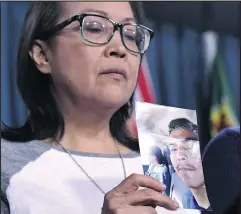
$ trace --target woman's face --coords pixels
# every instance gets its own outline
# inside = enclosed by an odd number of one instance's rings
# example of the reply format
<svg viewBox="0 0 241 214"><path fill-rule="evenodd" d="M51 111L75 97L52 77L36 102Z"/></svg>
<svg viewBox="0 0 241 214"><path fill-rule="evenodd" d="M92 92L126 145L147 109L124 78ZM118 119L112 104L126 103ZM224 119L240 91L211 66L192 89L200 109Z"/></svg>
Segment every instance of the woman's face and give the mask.
<svg viewBox="0 0 241 214"><path fill-rule="evenodd" d="M128 52L122 43L119 30L116 31L111 41L107 44L99 46L92 45L85 41L80 33L79 22L77 21L64 28L54 39L54 43L49 52L50 56L49 64L50 66L49 71L51 74L57 90L57 97L63 102L71 102L75 104L80 103L83 105L93 104L87 108L96 107L104 107L117 109L127 102L132 94L135 88L137 80L140 61L140 55L136 55ZM91 13L103 15L119 23L125 23L125 20L133 20L128 22L134 23L134 15L130 6L129 2L67 2L62 4L63 12L58 23L59 23L79 13ZM123 71L127 76L104 74L101 72L110 71ZM91 10L92 12L87 12Z"/></svg>
<svg viewBox="0 0 241 214"><path fill-rule="evenodd" d="M158 161L156 156L151 153L149 155L149 159L150 163L154 164L158 164Z"/></svg>

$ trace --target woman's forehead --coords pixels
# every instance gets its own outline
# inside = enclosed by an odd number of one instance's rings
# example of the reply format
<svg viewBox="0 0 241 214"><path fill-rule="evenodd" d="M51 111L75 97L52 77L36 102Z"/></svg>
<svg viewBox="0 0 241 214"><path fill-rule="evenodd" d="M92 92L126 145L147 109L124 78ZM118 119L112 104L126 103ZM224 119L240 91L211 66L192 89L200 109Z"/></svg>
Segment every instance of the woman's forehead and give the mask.
<svg viewBox="0 0 241 214"><path fill-rule="evenodd" d="M86 12L90 13L94 13L102 15L107 15L108 17L109 18L114 20L115 21L121 21L126 19L133 18L134 20L134 16L130 5L129 2L63 2L62 5L63 8L62 19L65 19L80 13L84 13Z"/></svg>

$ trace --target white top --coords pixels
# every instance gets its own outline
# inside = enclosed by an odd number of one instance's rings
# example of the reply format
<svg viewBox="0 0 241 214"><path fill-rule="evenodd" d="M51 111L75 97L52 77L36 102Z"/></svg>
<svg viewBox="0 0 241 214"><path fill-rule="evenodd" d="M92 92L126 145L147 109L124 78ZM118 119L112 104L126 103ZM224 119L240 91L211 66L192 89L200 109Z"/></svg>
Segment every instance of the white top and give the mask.
<svg viewBox="0 0 241 214"><path fill-rule="evenodd" d="M1 156L2 162L2 172L1 179L3 187L1 190L5 193L10 206L11 214L101 214L101 210L103 203L104 195L88 178L67 154L60 149L48 145L40 141L34 141L27 143L11 143L2 140L1 144L2 146ZM121 161L118 155L99 155L88 153L72 152L73 156L77 161L98 184L106 193L119 184L124 178L124 174ZM143 170L139 154L133 152L123 156L126 170L127 176L133 173L138 173L143 174ZM158 213L162 214L171 213L187 214L196 213L200 213L199 211L183 210L171 212L157 207Z"/></svg>

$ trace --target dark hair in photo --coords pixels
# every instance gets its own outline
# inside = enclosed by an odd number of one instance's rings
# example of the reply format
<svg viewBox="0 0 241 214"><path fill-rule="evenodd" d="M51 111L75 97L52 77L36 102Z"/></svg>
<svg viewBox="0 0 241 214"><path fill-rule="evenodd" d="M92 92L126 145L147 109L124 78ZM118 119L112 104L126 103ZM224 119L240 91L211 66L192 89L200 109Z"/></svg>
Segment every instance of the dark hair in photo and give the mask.
<svg viewBox="0 0 241 214"><path fill-rule="evenodd" d="M168 126L169 130L169 134L174 130L180 128L188 129L189 130L195 133L198 133L198 126L193 123L187 119L185 118L179 118L172 120L169 124Z"/></svg>
<svg viewBox="0 0 241 214"><path fill-rule="evenodd" d="M29 55L29 52L38 36L56 26L57 22L61 15L63 3L59 2L52 2L34 2L29 9L25 18L21 34L17 58L17 85L23 100L28 110L29 114L25 124L21 127L13 128L3 124L2 134L2 138L10 141L21 142L25 142L33 140L37 140L50 139L54 140L59 139L64 135L65 126L63 116L57 104L53 94L54 87L51 75L39 72L34 62ZM110 121L110 129L113 136L115 138L120 142L133 150L139 151L139 146L136 139L132 138L125 125L132 111L132 105L133 95L132 95L129 102L122 106L112 117ZM130 2L134 15L137 20L141 24L144 14L142 9L141 2ZM51 39L45 41L51 46Z"/></svg>
<svg viewBox="0 0 241 214"><path fill-rule="evenodd" d="M160 165L161 164L168 165L168 163L167 159L160 148L158 146L155 146L151 147L151 154L156 157L156 159Z"/></svg>

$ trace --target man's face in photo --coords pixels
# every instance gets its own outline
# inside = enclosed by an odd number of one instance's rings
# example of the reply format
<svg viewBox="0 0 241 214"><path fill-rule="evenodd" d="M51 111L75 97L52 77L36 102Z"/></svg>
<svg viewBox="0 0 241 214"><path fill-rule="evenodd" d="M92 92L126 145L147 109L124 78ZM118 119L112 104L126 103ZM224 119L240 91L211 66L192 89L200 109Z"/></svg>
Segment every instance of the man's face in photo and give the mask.
<svg viewBox="0 0 241 214"><path fill-rule="evenodd" d="M195 188L193 189L199 188L204 184L204 180L202 164L200 152L200 147L197 134L192 131L188 129L182 128L176 128L170 133L170 137L177 140L169 144L170 156L172 164L177 174L182 180L189 188Z"/></svg>

